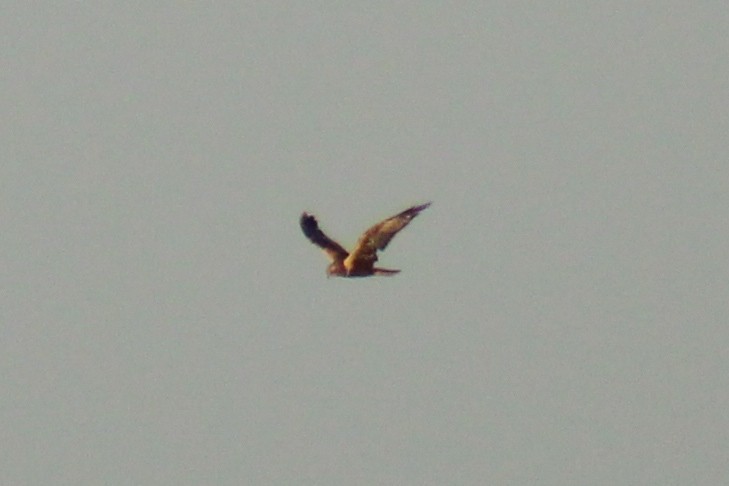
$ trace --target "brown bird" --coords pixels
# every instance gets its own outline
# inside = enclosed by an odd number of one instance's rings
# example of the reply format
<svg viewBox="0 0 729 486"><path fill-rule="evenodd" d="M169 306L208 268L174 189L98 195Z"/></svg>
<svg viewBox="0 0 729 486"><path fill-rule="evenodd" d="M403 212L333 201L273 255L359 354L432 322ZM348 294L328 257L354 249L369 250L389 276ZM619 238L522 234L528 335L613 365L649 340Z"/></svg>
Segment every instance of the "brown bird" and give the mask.
<svg viewBox="0 0 729 486"><path fill-rule="evenodd" d="M325 235L319 228L316 218L305 212L301 215L300 224L304 234L311 242L322 248L332 262L326 270L327 276L354 277L363 277L375 275L392 275L401 271L374 267L374 264L378 259L376 254L377 250L384 250L392 238L401 230L410 223L412 219L432 203L428 202L422 205L414 206L371 227L360 237L352 253L348 253L342 246Z"/></svg>

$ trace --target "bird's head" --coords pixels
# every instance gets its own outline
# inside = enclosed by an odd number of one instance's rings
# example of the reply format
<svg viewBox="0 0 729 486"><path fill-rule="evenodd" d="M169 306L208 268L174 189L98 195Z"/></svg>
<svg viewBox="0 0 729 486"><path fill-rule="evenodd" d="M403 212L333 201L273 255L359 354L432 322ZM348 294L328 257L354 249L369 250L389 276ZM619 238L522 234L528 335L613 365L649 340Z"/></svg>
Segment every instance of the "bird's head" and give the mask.
<svg viewBox="0 0 729 486"><path fill-rule="evenodd" d="M341 276L347 273L346 272L340 262L333 262L328 266L326 270L326 274L328 278L334 276Z"/></svg>

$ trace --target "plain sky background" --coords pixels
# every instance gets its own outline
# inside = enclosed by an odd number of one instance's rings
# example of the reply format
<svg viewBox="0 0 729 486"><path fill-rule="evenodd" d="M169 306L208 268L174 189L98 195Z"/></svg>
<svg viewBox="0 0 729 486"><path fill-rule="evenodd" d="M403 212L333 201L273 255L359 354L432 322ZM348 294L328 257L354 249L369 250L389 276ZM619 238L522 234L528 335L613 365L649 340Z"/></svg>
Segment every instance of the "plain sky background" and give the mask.
<svg viewBox="0 0 729 486"><path fill-rule="evenodd" d="M538 1L462 2L15 2L0 15L0 218L0 367L0 483L9 485L296 484L339 485L718 485L729 477L729 15L725 1L653 2ZM297 219L303 210L315 213L328 234L348 247L370 224L418 202L434 203L391 243L379 263L403 270L396 278L325 279L326 259L301 234Z"/></svg>

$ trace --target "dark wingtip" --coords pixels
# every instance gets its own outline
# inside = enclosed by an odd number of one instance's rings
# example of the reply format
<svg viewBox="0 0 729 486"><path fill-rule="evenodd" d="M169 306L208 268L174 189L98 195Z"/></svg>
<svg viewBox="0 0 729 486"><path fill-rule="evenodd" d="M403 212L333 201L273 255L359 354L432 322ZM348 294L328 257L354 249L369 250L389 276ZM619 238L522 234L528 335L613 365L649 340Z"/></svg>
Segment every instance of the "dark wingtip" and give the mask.
<svg viewBox="0 0 729 486"><path fill-rule="evenodd" d="M403 211L394 217L403 217L409 220L415 217L422 211L428 207L433 203L429 202L423 204L411 207Z"/></svg>
<svg viewBox="0 0 729 486"><path fill-rule="evenodd" d="M427 202L425 203L420 205L414 206L403 212L406 214L410 214L414 217L420 212L429 207L432 203L433 202Z"/></svg>
<svg viewBox="0 0 729 486"><path fill-rule="evenodd" d="M314 216L306 212L303 212L300 219L300 225L302 230L307 237L311 238L313 234L317 231L318 227L317 221Z"/></svg>

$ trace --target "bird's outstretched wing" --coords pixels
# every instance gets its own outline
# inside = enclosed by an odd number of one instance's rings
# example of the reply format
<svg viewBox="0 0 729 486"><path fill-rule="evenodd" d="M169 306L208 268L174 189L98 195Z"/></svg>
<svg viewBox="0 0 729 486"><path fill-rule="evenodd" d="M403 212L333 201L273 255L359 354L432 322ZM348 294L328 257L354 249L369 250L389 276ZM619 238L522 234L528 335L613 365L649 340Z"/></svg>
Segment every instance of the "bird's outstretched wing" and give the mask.
<svg viewBox="0 0 729 486"><path fill-rule="evenodd" d="M398 214L378 223L367 230L360 238L351 254L344 260L344 265L349 271L353 271L371 269L373 265L377 260L376 250L384 250L395 235L406 226L410 223L410 221L431 204L431 202L421 205L412 207Z"/></svg>
<svg viewBox="0 0 729 486"><path fill-rule="evenodd" d="M336 242L332 240L320 230L316 219L314 216L304 212L300 219L300 225L305 236L313 243L322 249L332 262L344 260L348 256L348 252L340 245Z"/></svg>

